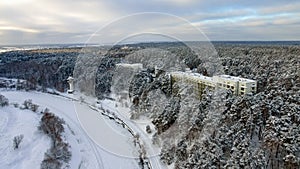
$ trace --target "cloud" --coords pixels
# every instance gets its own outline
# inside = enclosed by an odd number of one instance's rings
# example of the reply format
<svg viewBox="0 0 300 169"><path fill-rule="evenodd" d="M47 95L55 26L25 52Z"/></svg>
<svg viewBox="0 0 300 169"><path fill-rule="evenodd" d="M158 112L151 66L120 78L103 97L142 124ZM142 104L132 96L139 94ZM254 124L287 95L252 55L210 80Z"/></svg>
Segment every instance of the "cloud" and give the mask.
<svg viewBox="0 0 300 169"><path fill-rule="evenodd" d="M30 1L19 3L15 5L4 3L0 0L0 29L5 31L1 33L8 37L4 39L14 39L15 43L20 43L19 38L15 38L12 33L13 32L19 35L29 35L24 37L31 39L33 43L38 43L45 40L39 35L49 36L51 32L56 32L56 35L62 36L66 39L71 38L69 33L82 33L87 31L91 34L93 32L102 24L109 21L116 14L108 10L98 2L84 3L84 1L66 1L65 3L61 3L61 1L52 1L48 0L44 1L34 1ZM48 44L51 43L52 37L50 35ZM4 41L3 37L0 41ZM32 33L36 34L34 37ZM8 42L6 41L1 43Z"/></svg>
<svg viewBox="0 0 300 169"><path fill-rule="evenodd" d="M228 19L227 21L216 20L202 23L201 27L202 26L207 28L206 32L212 40L218 40L299 40L300 34L299 30L300 28L299 14L279 14L275 15L266 15L264 16L254 15L250 17L244 17L232 19Z"/></svg>
<svg viewBox="0 0 300 169"><path fill-rule="evenodd" d="M265 14L287 13L299 13L300 11L299 12L300 6L300 2L295 2L297 3L291 3L283 4L279 6L268 6L259 10L260 13Z"/></svg>
<svg viewBox="0 0 300 169"><path fill-rule="evenodd" d="M182 17L190 21L192 26L196 26L206 33L212 40L228 40L237 39L241 40L254 39L264 40L273 39L281 40L294 39L299 36L296 30L300 24L300 2L292 0L291 1L271 0L262 1L258 0L248 1L242 1L230 0L226 1L216 0L207 1L201 0L151 0L147 1L127 0L114 0L108 1L100 0L67 0L63 1L57 0L2 0L0 3L0 28L1 36L0 43L51 43L55 42L68 43L85 42L96 31L121 17L137 12L159 12L168 13ZM143 15L127 21L118 27L110 30L111 34L106 34L104 41L109 41L119 35L124 35L132 30L139 32L167 32L171 35L177 34L186 39L195 39L193 31L184 20L178 20L153 14L152 16L148 15ZM261 33L262 30L267 33Z"/></svg>
<svg viewBox="0 0 300 169"><path fill-rule="evenodd" d="M0 30L12 30L24 32L33 33L38 33L39 31L40 30L25 28L20 27L6 26L2 26L1 25Z"/></svg>

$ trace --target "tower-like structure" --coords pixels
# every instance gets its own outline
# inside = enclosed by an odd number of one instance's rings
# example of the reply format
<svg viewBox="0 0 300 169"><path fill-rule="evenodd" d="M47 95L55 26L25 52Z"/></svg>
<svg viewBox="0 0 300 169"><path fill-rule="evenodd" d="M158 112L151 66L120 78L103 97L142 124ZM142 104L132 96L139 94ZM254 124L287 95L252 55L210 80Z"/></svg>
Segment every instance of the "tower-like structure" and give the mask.
<svg viewBox="0 0 300 169"><path fill-rule="evenodd" d="M70 76L69 76L67 80L67 81L69 84L69 90L66 92L70 93L73 93L74 91L74 78Z"/></svg>

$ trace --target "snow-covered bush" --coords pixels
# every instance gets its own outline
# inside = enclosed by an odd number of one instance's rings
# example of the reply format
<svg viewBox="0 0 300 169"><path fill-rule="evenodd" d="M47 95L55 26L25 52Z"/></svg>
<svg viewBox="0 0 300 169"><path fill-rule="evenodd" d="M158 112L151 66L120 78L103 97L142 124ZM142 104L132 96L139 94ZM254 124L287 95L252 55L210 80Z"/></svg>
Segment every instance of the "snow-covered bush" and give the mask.
<svg viewBox="0 0 300 169"><path fill-rule="evenodd" d="M30 99L26 100L23 102L24 109L28 109L34 112L37 112L39 106L36 104L32 103L32 100Z"/></svg>
<svg viewBox="0 0 300 169"><path fill-rule="evenodd" d="M71 153L69 149L70 147L68 143L66 143L59 141L61 142L56 143L56 145L52 146L45 154L44 160L42 161L41 166L42 169L60 169L63 165L63 163L68 163L71 159L72 154Z"/></svg>
<svg viewBox="0 0 300 169"><path fill-rule="evenodd" d="M3 107L9 105L9 100L4 96L0 94L0 106Z"/></svg>
<svg viewBox="0 0 300 169"><path fill-rule="evenodd" d="M20 107L19 106L19 104L17 103L13 103L13 106L16 108Z"/></svg>
<svg viewBox="0 0 300 169"><path fill-rule="evenodd" d="M30 109L30 108L32 104L32 100L30 99L26 100L23 102L24 109Z"/></svg>
<svg viewBox="0 0 300 169"><path fill-rule="evenodd" d="M55 139L59 139L61 137L61 133L65 131L64 130L63 124L65 124L65 121L62 119L61 119L53 114L46 111L41 119L39 129L45 133L46 134L50 136L54 141L54 142L58 140Z"/></svg>
<svg viewBox="0 0 300 169"><path fill-rule="evenodd" d="M60 169L62 167L62 163L54 158L50 156L46 155L47 153L45 154L45 158L42 162L41 165L41 169Z"/></svg>
<svg viewBox="0 0 300 169"><path fill-rule="evenodd" d="M146 131L147 133L151 133L152 131L149 125L146 126Z"/></svg>
<svg viewBox="0 0 300 169"><path fill-rule="evenodd" d="M50 113L48 109L47 108L44 112L42 119L41 118L39 129L49 136L50 137L52 141L52 145L50 149L45 153L45 157L41 165L41 168L53 168L51 167L61 168L61 167L63 163L67 163L70 161L71 157L70 146L68 143L64 142L61 134L64 132L64 127L65 121L51 113Z"/></svg>

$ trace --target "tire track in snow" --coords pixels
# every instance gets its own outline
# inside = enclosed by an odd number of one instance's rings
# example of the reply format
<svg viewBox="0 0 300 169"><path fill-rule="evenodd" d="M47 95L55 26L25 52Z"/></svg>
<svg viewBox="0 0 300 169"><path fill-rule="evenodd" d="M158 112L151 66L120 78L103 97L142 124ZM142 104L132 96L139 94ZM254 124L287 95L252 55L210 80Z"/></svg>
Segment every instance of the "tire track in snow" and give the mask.
<svg viewBox="0 0 300 169"><path fill-rule="evenodd" d="M10 113L6 113L5 111L5 117L2 117L0 120L0 125L1 123L0 128L0 133L4 133L3 132L7 127L8 123L9 119L8 121L9 118L7 114L11 114ZM3 112L1 116L4 116L4 114Z"/></svg>
<svg viewBox="0 0 300 169"><path fill-rule="evenodd" d="M111 111L116 112L118 112L113 114L108 112L104 110L100 110L100 109L84 101L79 101L81 100L70 97L58 94L57 96L63 97L71 100L74 101L86 104L89 108L100 113L100 115L107 117L111 120L113 120L117 125L121 125L124 129L127 129L130 134L134 137L135 134L137 133L142 134L144 138L146 138L145 133L143 133L136 125L134 128L139 131L137 131L133 130L131 126L134 124L128 125L124 120L119 117L120 115L122 117L118 111L118 110L111 108L110 107L106 105ZM154 169L162 169L160 162L157 158L155 158L151 160L150 159L149 157L145 157L144 159L143 157L144 162L144 166L143 169L144 169L145 166L145 164L148 169L152 169L153 168L151 162L152 161L154 160L155 164L154 167L155 165ZM145 143L146 143L148 148L150 148L151 152L154 152L153 148L151 147L151 143L143 141ZM139 140L137 143L138 144L140 149L144 146ZM117 116L115 115L118 114L119 116ZM75 104L74 105L75 107Z"/></svg>
<svg viewBox="0 0 300 169"><path fill-rule="evenodd" d="M123 119L124 118L117 109L111 107L107 105L104 106L110 110L110 111L117 112L113 115L118 114L120 116L115 118L118 120L121 120L126 126L130 131L129 131L132 135L134 130L136 134L137 133L140 134L142 140L146 145L149 151L150 149L153 154L155 150L153 149L151 145L152 143L144 140L148 140L146 134L142 131L141 130L137 125L132 122L129 121L130 124L123 122L125 121L120 118L121 117L122 117ZM154 168L155 169L163 169L163 168L160 163L160 162L161 161L153 156L151 157L146 157L144 160L147 162L147 167L150 169ZM98 109L92 106L91 106L92 108L97 110ZM139 143L140 145L141 147L141 143ZM154 165L155 167L152 166ZM149 158L153 158L151 159ZM152 160L152 164L151 162ZM135 129L132 129L133 128Z"/></svg>

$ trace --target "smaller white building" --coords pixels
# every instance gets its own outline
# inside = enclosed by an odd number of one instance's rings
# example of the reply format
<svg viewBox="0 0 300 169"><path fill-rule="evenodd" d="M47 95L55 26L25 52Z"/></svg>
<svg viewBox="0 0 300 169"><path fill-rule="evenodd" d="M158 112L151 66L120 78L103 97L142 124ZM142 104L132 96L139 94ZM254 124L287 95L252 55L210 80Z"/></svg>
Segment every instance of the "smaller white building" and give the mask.
<svg viewBox="0 0 300 169"><path fill-rule="evenodd" d="M122 68L126 68L135 70L139 70L143 69L143 65L139 63L130 64L128 63L119 63L117 64L116 65L117 70L118 69Z"/></svg>
<svg viewBox="0 0 300 169"><path fill-rule="evenodd" d="M137 72L138 72L143 69L143 65L138 63L134 64L123 63L119 63L118 65L117 63L114 71L115 75L113 76L112 83L112 88L111 88L114 93L121 95L125 95L124 91L125 92L129 92L126 90L129 89L129 85L131 80ZM128 96L128 93L127 94Z"/></svg>
<svg viewBox="0 0 300 169"><path fill-rule="evenodd" d="M74 91L74 78L70 76L69 76L67 80L67 81L69 84L69 90L66 91L69 93L73 93Z"/></svg>

